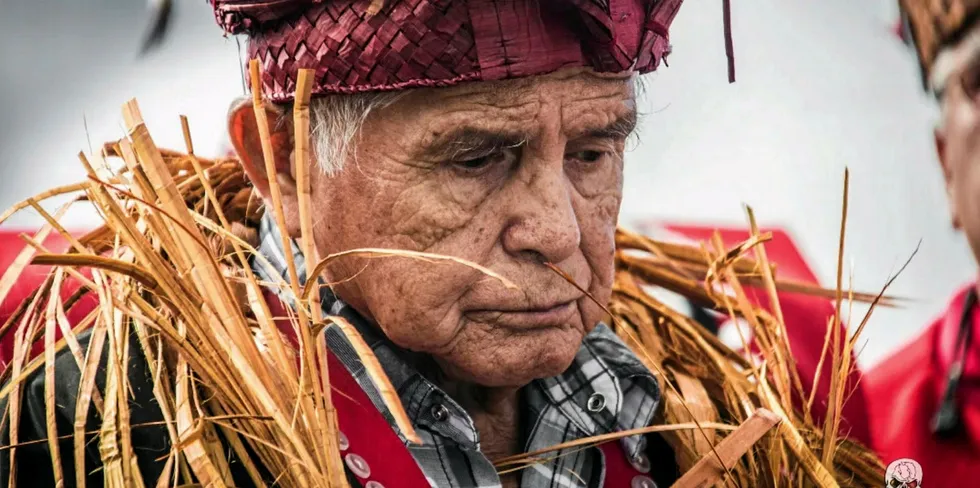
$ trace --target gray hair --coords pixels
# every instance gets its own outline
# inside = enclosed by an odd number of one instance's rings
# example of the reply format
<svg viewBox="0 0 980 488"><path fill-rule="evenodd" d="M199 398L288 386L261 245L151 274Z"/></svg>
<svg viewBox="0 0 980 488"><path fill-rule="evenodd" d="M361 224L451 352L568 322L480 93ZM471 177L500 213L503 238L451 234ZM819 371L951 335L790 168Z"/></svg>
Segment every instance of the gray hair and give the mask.
<svg viewBox="0 0 980 488"><path fill-rule="evenodd" d="M320 168L326 175L333 175L342 169L354 145L354 141L367 118L374 111L383 109L398 101L406 92L374 92L351 94L335 94L314 98L310 105L310 117L312 148Z"/></svg>

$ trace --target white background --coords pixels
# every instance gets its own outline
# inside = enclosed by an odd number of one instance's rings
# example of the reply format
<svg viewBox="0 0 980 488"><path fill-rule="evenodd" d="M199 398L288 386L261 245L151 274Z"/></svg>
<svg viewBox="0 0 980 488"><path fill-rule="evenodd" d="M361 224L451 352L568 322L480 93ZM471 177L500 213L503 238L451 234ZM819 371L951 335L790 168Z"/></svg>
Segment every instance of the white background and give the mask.
<svg viewBox="0 0 980 488"><path fill-rule="evenodd" d="M727 84L720 0L686 0L671 31L674 50L669 66L650 76L639 143L628 156L622 223L630 225L662 218L723 225L744 223L743 202L753 206L762 224L784 226L793 233L825 286L834 284L843 170L851 169L851 204L845 260L858 289L876 291L922 240L921 250L891 292L915 299L902 310L878 310L865 333L867 344L859 360L867 367L918 332L941 309L951 292L976 275L976 267L962 239L951 231L931 136L936 107L921 91L913 56L890 32L896 10L891 0L745 0L732 2L738 83ZM71 2L52 0L0 0L0 209L53 185L77 181L81 176L75 155L78 151L123 134L118 106L135 96L160 146L182 148L177 114L188 114L198 153L214 154L224 147L224 116L232 98L243 94L237 41L222 37L204 0L179 0L166 45L146 58L138 59L137 51L146 18L142 2L118 0ZM5 226L37 226L38 218L24 213ZM91 217L80 213L72 223L80 228L93 223Z"/></svg>

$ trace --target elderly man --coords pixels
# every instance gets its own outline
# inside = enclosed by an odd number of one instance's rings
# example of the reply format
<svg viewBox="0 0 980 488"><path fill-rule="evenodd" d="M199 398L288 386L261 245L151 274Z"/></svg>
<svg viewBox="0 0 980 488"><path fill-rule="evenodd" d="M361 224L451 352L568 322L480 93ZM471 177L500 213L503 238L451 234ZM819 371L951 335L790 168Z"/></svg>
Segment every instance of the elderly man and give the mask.
<svg viewBox="0 0 980 488"><path fill-rule="evenodd" d="M311 165L316 250L321 257L354 248L408 249L461 257L507 277L521 292L478 273L402 259L373 261L367 268L356 259L338 260L322 277L338 284L321 302L326 313L345 316L364 335L396 389L423 444L407 446L414 463L401 479L422 479L439 487L668 486L677 475L673 458L656 437L628 436L613 450L588 448L499 477L491 460L593 435L649 426L661 398L657 380L605 324L601 307L541 263L554 263L603 304L609 300L613 281L614 236L623 183L623 146L636 125L636 75L656 69L668 50L667 29L681 2L677 0L546 1L332 0L323 2L215 0L216 17L227 32L249 35L249 56L261 60L263 96L278 103L269 107L276 173L267 172L252 104L234 104L229 117L230 138L250 180L271 208L270 183L274 180L282 192L286 226L280 229L268 213L259 230L260 251L287 276L284 255L279 235L301 236L295 167ZM315 68L312 110L315 156L305 161L296 161L289 110L299 68ZM378 473L395 468L366 461L373 439L362 436L342 441L342 450L361 446L357 457L345 456L351 483L377 487ZM155 483L166 453L166 432L149 428L135 441L145 482ZM20 481L50 480L51 465L41 444L18 449ZM365 369L342 335L333 334L329 345L357 380ZM21 439L44 438L44 409L27 410ZM158 418L144 380L133 387L145 423ZM73 406L74 377L61 377L58 389ZM43 378L34 378L27 405L43 392ZM380 395L370 381L358 381L368 399ZM9 458L3 457L4 480L9 472Z"/></svg>
<svg viewBox="0 0 980 488"><path fill-rule="evenodd" d="M874 444L886 463L902 458L911 458L921 463L926 486L958 486L975 477L980 461L980 309L977 305L977 283L972 283L956 293L945 312L930 325L922 335L879 365L867 378ZM926 0L904 0L901 7L916 46L927 86L938 98L942 112L935 134L936 149L945 181L953 227L963 232L976 257L980 260L980 100L980 26L980 1L933 2Z"/></svg>
<svg viewBox="0 0 980 488"><path fill-rule="evenodd" d="M287 9L275 13L286 20L263 20L270 10L217 1L217 14L229 31L250 25L250 49L267 67L262 81L268 98L288 103L295 71L274 66L286 51L292 58L285 67L317 67L313 112L316 160L294 161L289 117L274 128L277 175L267 174L251 104L231 108L230 137L249 177L269 204L269 180L275 178L284 194L285 230L268 223L261 230L264 246L277 247L276 231L299 237L299 210L293 166L310 163L316 215L315 246L321 256L363 247L408 249L462 257L508 277L523 291L513 291L480 274L449 267L420 266L413 260L382 260L366 268L356 260L340 261L327 272L329 280L341 283L322 306L333 314L347 307L368 337L376 337L375 349L422 435L423 446L411 449L423 472L439 486L529 486L600 485L605 474L598 449L499 479L490 460L609 430L623 430L649 425L659 397L656 380L601 321L602 308L540 263L555 263L602 302L609 299L613 277L614 233L621 195L623 143L636 125L635 73L653 69L666 50L665 40L653 25L668 23L680 2L621 2L554 5L547 2L393 2L375 16L354 16L366 3L340 1L302 8L298 23ZM642 456L644 440L637 438L630 449Z"/></svg>

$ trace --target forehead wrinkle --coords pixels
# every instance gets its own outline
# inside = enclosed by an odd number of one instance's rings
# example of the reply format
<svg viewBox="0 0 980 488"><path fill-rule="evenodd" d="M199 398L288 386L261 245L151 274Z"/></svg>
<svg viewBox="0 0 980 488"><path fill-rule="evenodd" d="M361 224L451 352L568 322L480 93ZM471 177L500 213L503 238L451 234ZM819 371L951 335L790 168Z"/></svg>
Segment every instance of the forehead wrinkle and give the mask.
<svg viewBox="0 0 980 488"><path fill-rule="evenodd" d="M570 94L577 100L589 100L609 96L614 92L620 92L623 86L630 90L632 75L595 73L590 70L571 69L550 74L507 80L473 82L446 89L438 89L443 102L461 99L466 99L466 103L497 108L514 108L530 104L539 104L548 99L561 99L565 93ZM585 97L578 96L586 93Z"/></svg>
<svg viewBox="0 0 980 488"><path fill-rule="evenodd" d="M632 133L637 124L637 108L631 97L625 100L616 95L583 99L576 99L570 104L562 104L561 122L565 133L569 138L575 138L583 136L608 137L627 137ZM585 107L581 109L583 103Z"/></svg>
<svg viewBox="0 0 980 488"><path fill-rule="evenodd" d="M523 104L521 100L536 95L535 87L557 83L578 85L577 92L594 92L609 86L624 84L633 85L629 82L637 76L634 72L618 73L599 73L587 68L573 67L546 74L505 80L494 80L466 82L452 87L427 88L415 89L405 98L412 98L427 102L437 99L447 101L463 98L471 98L474 102L503 107ZM545 90L551 94L555 90Z"/></svg>
<svg viewBox="0 0 980 488"><path fill-rule="evenodd" d="M447 135L459 131L464 128L474 133L497 134L514 139L526 139L534 136L533 132L537 130L533 121L537 116L537 109L529 104L524 104L515 108L503 108L488 106L472 107L467 108L453 109L430 118L430 121L424 129L420 146L427 147L439 144Z"/></svg>
<svg viewBox="0 0 980 488"><path fill-rule="evenodd" d="M439 106L453 105L458 104L463 107L468 106L473 106L485 109L512 109L535 103L536 94L534 90L529 89L530 82L526 79L474 82L455 87L444 89L427 89L419 90L419 95L425 95L421 98L424 103Z"/></svg>
<svg viewBox="0 0 980 488"><path fill-rule="evenodd" d="M473 93L451 95L432 102L437 106L446 108L441 111L456 114L470 113L478 120L490 120L494 118L518 118L529 116L538 111L543 101L539 93L532 91L517 89L513 90L492 90Z"/></svg>
<svg viewBox="0 0 980 488"><path fill-rule="evenodd" d="M600 127L586 129L582 134L575 134L575 136L582 135L593 138L600 139L625 139L632 135L636 128L638 123L638 115L634 106L632 109L618 116L610 123Z"/></svg>
<svg viewBox="0 0 980 488"><path fill-rule="evenodd" d="M423 154L435 156L435 151L425 149L435 146L446 146L445 135L465 126L488 134L495 133L503 136L496 139L509 139L509 145L537 139L546 131L558 128L563 138L576 137L595 131L603 132L605 136L623 134L627 135L635 124L629 120L636 109L629 77L604 78L588 76L575 80L557 81L550 77L532 78L497 82L478 82L448 89L426 89L428 96L416 100L429 115L423 118L428 120L418 144ZM542 110L558 109L556 121L561 127L545 128L539 121L549 119ZM455 145L459 149L476 139L470 138Z"/></svg>

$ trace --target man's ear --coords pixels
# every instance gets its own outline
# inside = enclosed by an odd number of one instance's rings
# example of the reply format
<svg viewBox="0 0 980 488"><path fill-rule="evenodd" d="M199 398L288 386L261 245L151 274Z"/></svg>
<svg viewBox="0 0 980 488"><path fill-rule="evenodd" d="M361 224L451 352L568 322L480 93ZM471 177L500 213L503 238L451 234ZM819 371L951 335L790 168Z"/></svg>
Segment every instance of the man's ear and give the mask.
<svg viewBox="0 0 980 488"><path fill-rule="evenodd" d="M955 192L953 181L954 177L950 161L947 156L946 145L946 136L944 132L941 128L934 129L934 137L938 161L942 170L952 226L956 229L960 228L961 224L956 205Z"/></svg>
<svg viewBox="0 0 980 488"><path fill-rule="evenodd" d="M265 104L266 117L268 122L273 155L275 164L275 174L270 175L267 170L254 108L250 98L244 98L233 103L229 113L228 127L230 139L246 174L263 199L268 209L274 208L270 187L270 179L275 179L282 195L282 203L287 223L287 233L294 235L293 228L299 229L297 190L291 163L294 147L292 114L285 113L275 105Z"/></svg>

